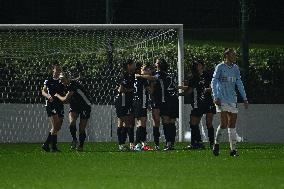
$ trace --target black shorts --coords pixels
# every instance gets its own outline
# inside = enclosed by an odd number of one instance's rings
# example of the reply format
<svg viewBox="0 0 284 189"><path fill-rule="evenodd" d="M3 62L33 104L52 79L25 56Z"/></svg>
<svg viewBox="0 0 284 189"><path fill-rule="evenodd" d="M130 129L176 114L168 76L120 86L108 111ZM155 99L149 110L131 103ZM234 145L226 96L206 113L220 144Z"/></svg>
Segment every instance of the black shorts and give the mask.
<svg viewBox="0 0 284 189"><path fill-rule="evenodd" d="M58 116L63 118L64 116L64 105L61 103L57 103L58 102L54 103L47 103L46 107L46 111L49 118L50 117L54 115L58 115Z"/></svg>
<svg viewBox="0 0 284 189"><path fill-rule="evenodd" d="M117 117L120 118L127 116L130 116L131 115L133 110L132 105L132 100L128 99L123 103L122 102L121 97L117 97L115 100L115 105Z"/></svg>
<svg viewBox="0 0 284 189"><path fill-rule="evenodd" d="M74 112L78 114L79 117L80 115L80 119L89 119L90 117L91 110L91 106L87 105L89 106L79 106L71 105L70 103L70 107L69 112Z"/></svg>
<svg viewBox="0 0 284 189"><path fill-rule="evenodd" d="M162 103L160 107L160 115L163 116L167 116L173 119L178 118L179 116L179 101L177 97L172 97L168 99L167 98L166 102Z"/></svg>
<svg viewBox="0 0 284 189"><path fill-rule="evenodd" d="M145 106L145 104L143 108L143 103L142 100L134 100L133 103L133 113L135 118L147 117L147 106Z"/></svg>
<svg viewBox="0 0 284 189"><path fill-rule="evenodd" d="M200 105L199 103L197 108L193 108L191 112L191 116L198 117L202 117L204 113L205 114L210 113L216 114L216 105L215 107L214 103L201 103Z"/></svg>

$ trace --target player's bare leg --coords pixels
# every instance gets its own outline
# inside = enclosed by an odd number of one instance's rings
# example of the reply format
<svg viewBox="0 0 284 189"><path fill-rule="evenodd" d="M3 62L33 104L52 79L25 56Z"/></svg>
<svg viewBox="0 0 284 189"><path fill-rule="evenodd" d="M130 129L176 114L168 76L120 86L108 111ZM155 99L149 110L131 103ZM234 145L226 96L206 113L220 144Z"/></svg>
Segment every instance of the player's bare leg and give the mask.
<svg viewBox="0 0 284 189"><path fill-rule="evenodd" d="M69 120L70 124L69 129L72 137L72 141L71 144L70 149L76 149L78 141L77 136L77 132L76 123L78 116L79 115L75 112L70 112L69 115Z"/></svg>
<svg viewBox="0 0 284 189"><path fill-rule="evenodd" d="M119 150L121 151L125 151L126 149L125 144L126 136L127 136L124 122L124 118L118 118L117 137L118 135Z"/></svg>
<svg viewBox="0 0 284 189"><path fill-rule="evenodd" d="M223 111L225 112L220 112L220 124L217 129L216 133L215 142L213 149L213 154L216 156L220 155L219 154L219 145L222 135L224 135L225 132L228 127L228 112L227 112Z"/></svg>
<svg viewBox="0 0 284 189"><path fill-rule="evenodd" d="M159 150L160 149L159 145L160 131L159 132L160 124L160 110L158 109L152 109L152 113L153 125L153 134L155 146L155 150Z"/></svg>
<svg viewBox="0 0 284 189"><path fill-rule="evenodd" d="M63 122L63 118L59 117L57 113L56 115L51 116L52 127L51 132L51 142L52 146L51 151L54 152L59 152L58 148L57 147L57 135L61 128L62 122Z"/></svg>
<svg viewBox="0 0 284 189"><path fill-rule="evenodd" d="M213 124L213 118L214 114L212 113L207 113L206 116L206 124L208 132L208 136L209 140L210 149L212 149L214 144L214 128L212 122Z"/></svg>
<svg viewBox="0 0 284 189"><path fill-rule="evenodd" d="M175 141L176 135L176 119L170 118L170 136L171 146L173 150L174 148Z"/></svg>
<svg viewBox="0 0 284 189"><path fill-rule="evenodd" d="M134 131L135 119L133 115L128 115L130 116L127 116L124 122L125 122L126 136L127 138L127 134L129 138L129 147L132 151L133 150L135 146L134 143ZM126 138L124 139L126 140Z"/></svg>
<svg viewBox="0 0 284 189"><path fill-rule="evenodd" d="M199 125L201 118L201 117L191 115L190 118L191 137L191 145L187 148L192 149L199 149L204 147L201 140L201 137Z"/></svg>
<svg viewBox="0 0 284 189"><path fill-rule="evenodd" d="M162 120L164 133L166 141L166 146L164 150L166 151L174 149L173 148L173 128L171 120L169 116L162 116Z"/></svg>
<svg viewBox="0 0 284 189"><path fill-rule="evenodd" d="M142 150L147 151L154 150L149 146L147 144L147 134L146 127L147 117L141 117L137 119L137 123L136 138L136 143L135 150L139 151Z"/></svg>
<svg viewBox="0 0 284 189"><path fill-rule="evenodd" d="M79 146L77 148L78 151L83 151L83 148L86 137L86 128L88 123L88 119L80 119L79 128Z"/></svg>
<svg viewBox="0 0 284 189"><path fill-rule="evenodd" d="M230 151L230 156L238 156L238 154L236 148L237 139L236 126L237 114L235 113L228 113L228 132L230 145L231 153Z"/></svg>
<svg viewBox="0 0 284 189"><path fill-rule="evenodd" d="M47 152L51 151L50 150L50 147L49 146L52 141L52 134L53 134L55 133L54 128L55 122L53 116L51 116L49 117L49 121L51 125L51 127L52 127L46 140L42 146L42 149Z"/></svg>

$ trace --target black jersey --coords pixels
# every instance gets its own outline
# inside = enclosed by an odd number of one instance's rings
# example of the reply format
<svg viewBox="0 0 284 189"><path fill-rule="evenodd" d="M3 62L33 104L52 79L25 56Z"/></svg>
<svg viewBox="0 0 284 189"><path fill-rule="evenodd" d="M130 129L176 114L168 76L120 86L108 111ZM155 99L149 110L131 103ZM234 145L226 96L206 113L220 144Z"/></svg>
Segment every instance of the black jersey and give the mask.
<svg viewBox="0 0 284 189"><path fill-rule="evenodd" d="M146 106L149 101L149 93L147 89L150 85L150 82L147 80L143 78L136 78L134 82L134 100L142 100L143 102L143 106Z"/></svg>
<svg viewBox="0 0 284 189"><path fill-rule="evenodd" d="M210 84L212 79L212 75L207 72L203 72L200 76L193 76L189 81L189 85L192 89L193 87L193 92L191 96L191 103L193 107L197 107L199 103L207 103L209 104L213 102L211 92L206 92L205 90L206 88L210 88Z"/></svg>
<svg viewBox="0 0 284 189"><path fill-rule="evenodd" d="M62 96L64 96L64 85L58 80L60 79L50 78L46 80L45 79L44 84L47 88L48 94L52 96L54 99L54 101L52 102L59 103L63 103L57 98L53 96L56 94L56 93ZM47 103L50 103L48 100Z"/></svg>
<svg viewBox="0 0 284 189"><path fill-rule="evenodd" d="M67 91L72 92L73 92L73 95L71 96L70 103L70 107L86 107L91 105L91 103L88 97L87 98L87 94L82 85L77 81L74 80L70 82L70 83L67 87Z"/></svg>
<svg viewBox="0 0 284 189"><path fill-rule="evenodd" d="M160 99L161 102L165 102L169 99L173 97L177 97L178 92L177 87L177 83L175 78L173 74L169 74L165 72L159 71L155 73L156 80L154 84L153 96L153 100L155 101Z"/></svg>
<svg viewBox="0 0 284 189"><path fill-rule="evenodd" d="M132 98L133 96L134 86L135 76L134 74L126 73L124 73L121 78L120 81L120 83L119 84L128 90L129 90L133 89L133 91L131 92L126 92L125 95L127 98ZM119 96L123 95L122 94L120 91Z"/></svg>

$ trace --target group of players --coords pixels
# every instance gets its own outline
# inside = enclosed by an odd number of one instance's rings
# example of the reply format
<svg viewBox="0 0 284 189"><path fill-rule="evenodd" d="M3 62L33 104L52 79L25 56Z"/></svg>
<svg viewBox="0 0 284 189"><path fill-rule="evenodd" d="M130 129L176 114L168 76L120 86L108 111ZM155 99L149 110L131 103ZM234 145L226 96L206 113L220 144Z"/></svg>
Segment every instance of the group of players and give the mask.
<svg viewBox="0 0 284 189"><path fill-rule="evenodd" d="M91 111L91 104L82 86L79 81L75 80L71 80L68 74L63 75L60 65L56 63L52 67L52 77L45 80L43 89L42 90L42 94L46 99L46 110L52 127L50 131L46 140L42 146L42 149L47 152L57 152L61 151L57 147L57 135L61 128L63 122L64 112L64 103L70 103L69 115L70 131L72 138L71 149L76 149L79 151L83 151L84 142L86 138L86 133L85 128L86 128ZM76 122L79 116L80 117L79 130L79 145L78 143Z"/></svg>
<svg viewBox="0 0 284 189"><path fill-rule="evenodd" d="M237 135L235 126L238 113L236 95L236 86L244 100L245 108L247 108L248 104L243 84L241 80L239 68L236 64L236 52L232 49L226 49L224 53L224 61L216 66L213 76L205 71L205 66L202 60L195 61L192 66L191 75L182 86L178 86L174 75L168 71L168 64L163 58L157 58L155 62L155 68L150 65L141 65L130 59L123 63L123 72L117 90L117 95L115 99L115 105L118 122L117 133L119 150L122 151L130 150L139 151L160 150L160 121L162 121L164 135L166 140L164 150L166 151L174 149L176 134L176 119L178 118L179 108L178 96L180 95L179 90L183 90L183 94L188 93L191 97L191 102L192 110L190 115L191 143L188 147L190 149L201 149L205 148L202 142L199 127L200 120L205 113L206 117L206 124L208 131L209 143L214 155L218 156L220 139L226 129L228 129L231 156L239 156L236 149ZM57 134L61 127L64 113L63 103L70 102L69 120L70 122L70 132L73 139L71 145L71 149L76 149L82 152L86 134L85 130L91 111L91 104L79 82L75 80L70 80L68 76L62 74L61 69L59 65L53 65L53 77L45 81L42 94L47 99L46 108L52 127L45 142L42 147L46 151L57 152ZM154 149L147 144L147 134L146 130L147 119L147 115L151 110L153 121L153 127ZM221 122L215 134L213 124L213 116L217 110L220 114L220 118ZM76 131L76 120L80 115L79 132L79 144L78 146ZM129 148L126 144L127 136L129 141ZM136 140L134 134L135 128L136 126Z"/></svg>
<svg viewBox="0 0 284 189"><path fill-rule="evenodd" d="M146 139L147 131L146 133L147 114L148 110L152 110L153 124L153 134L155 146L154 149L159 151L160 125L160 118L162 121L166 143L165 150L170 150L174 148L174 146L176 135L176 128L175 123L178 116L178 92L175 77L168 73L168 63L163 59L158 58L155 63L156 70L154 71L151 65L143 65L135 64L133 60L126 61L123 66L124 73L122 75L118 89L118 94L116 98L115 104L118 121L117 133L119 144L119 150L124 151L127 149L125 143L128 135L129 139L129 149L131 150L142 151L153 150L147 143ZM134 142L134 128L136 124L136 139Z"/></svg>
<svg viewBox="0 0 284 189"><path fill-rule="evenodd" d="M168 63L163 59L157 58L155 64L155 70L149 65L144 65L134 64L133 60L128 60L123 66L123 73L118 90L115 106L118 119L118 124L117 133L119 145L119 150L124 151L128 149L137 151L160 150L159 141L160 134L159 129L161 119L163 127L163 131L166 141L164 151L173 150L176 136L176 128L175 124L178 117L178 103L179 89L183 90L183 94L190 94L190 100L192 108L190 116L191 140L191 144L186 148L191 149L204 149L205 147L202 141L199 126L201 118L206 114L206 123L208 134L210 148L215 156L219 156L219 145L221 138L227 128L228 132L230 145L230 156L239 156L236 149L237 137L236 126L237 112L238 114L236 88L238 89L244 101L245 109L249 106L238 66L235 64L236 60L236 53L234 49L226 49L223 55L225 60L217 65L213 75L206 71L203 60L194 61L192 66L191 75L182 86L178 86L174 76L168 72ZM151 110L153 121L153 136L155 145L154 149L147 145L146 128L147 112ZM213 124L213 117L216 112L220 113L220 118L221 122L215 134ZM128 135L129 141L129 149L125 144ZM134 128L136 125L136 139L134 142Z"/></svg>

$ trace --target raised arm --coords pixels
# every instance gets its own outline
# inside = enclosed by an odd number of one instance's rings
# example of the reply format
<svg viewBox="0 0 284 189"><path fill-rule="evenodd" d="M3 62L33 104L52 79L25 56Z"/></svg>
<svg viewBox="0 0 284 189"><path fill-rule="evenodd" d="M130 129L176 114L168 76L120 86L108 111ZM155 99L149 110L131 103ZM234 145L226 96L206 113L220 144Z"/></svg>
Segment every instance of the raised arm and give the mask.
<svg viewBox="0 0 284 189"><path fill-rule="evenodd" d="M135 77L138 78L142 78L146 79L150 81L154 81L157 80L157 77L149 75L145 75L135 74Z"/></svg>

